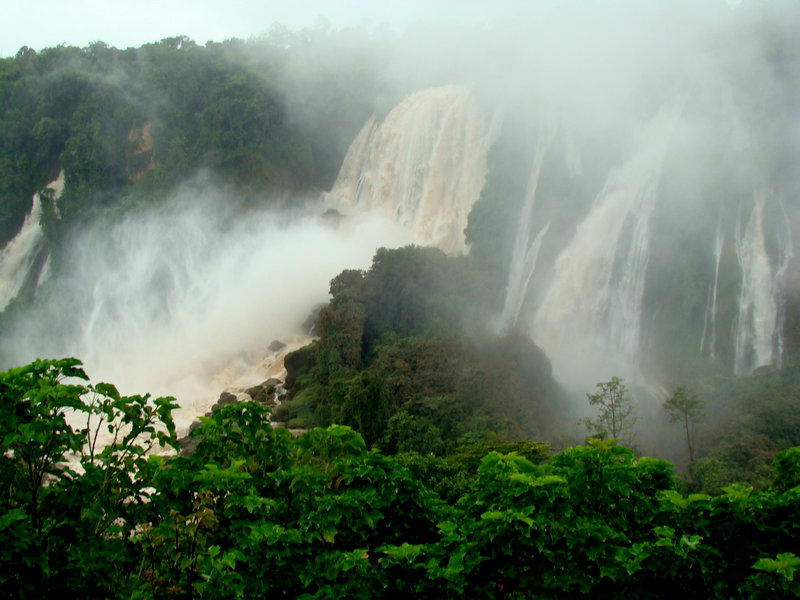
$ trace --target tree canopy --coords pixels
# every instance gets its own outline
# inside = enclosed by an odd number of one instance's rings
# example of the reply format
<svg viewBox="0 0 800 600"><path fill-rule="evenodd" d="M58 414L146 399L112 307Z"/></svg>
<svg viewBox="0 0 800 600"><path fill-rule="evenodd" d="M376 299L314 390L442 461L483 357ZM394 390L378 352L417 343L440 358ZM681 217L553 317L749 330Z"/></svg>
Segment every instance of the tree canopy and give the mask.
<svg viewBox="0 0 800 600"><path fill-rule="evenodd" d="M315 47L331 43L332 32L318 31L293 34L277 31L247 42L233 40L201 46L183 36L120 51L99 41L84 48L64 46L19 52L15 57L0 59L0 224L0 245L14 236L30 206L30 198L64 169L65 189L59 204L60 220L50 221L50 229L66 226L123 203L154 201L198 170L207 169L251 199L268 193L326 188L331 185L351 140L373 110L372 93L353 97L353 90L381 86L377 75L366 66L358 71L358 82L350 69L320 69L299 89L291 71ZM336 113L335 122L325 117Z"/></svg>
<svg viewBox="0 0 800 600"><path fill-rule="evenodd" d="M346 270L331 281L332 302L320 312L317 322L318 341L286 358L289 399L278 409L278 417L297 427L340 423L355 428L368 442L391 452L413 449L443 455L463 444L498 439L509 441L534 438L547 419L545 407L552 392L551 365L542 351L527 337L516 331L497 336L480 326L494 297L490 286L483 284L486 275L470 257L447 257L439 249L410 247L395 250L379 249L368 272Z"/></svg>
<svg viewBox="0 0 800 600"><path fill-rule="evenodd" d="M640 456L611 440L594 440L546 458L540 446L498 452L481 445L445 461L413 453L394 457L369 449L360 435L341 424L312 430L293 439L286 430L271 427L265 407L251 401L218 408L191 432L200 442L190 454L152 454L156 448L178 447L169 398L121 397L110 383L90 384L78 360L39 361L0 374L2 442L0 516L0 588L6 597L72 596L86 598L216 598L284 596L297 598L380 597L448 598L634 597L753 598L789 597L800 593L795 576L800 560L795 554L799 522L797 447L781 454L775 464L775 486L763 491L732 485L716 496L678 493L669 463ZM449 482L437 491L431 483Z"/></svg>

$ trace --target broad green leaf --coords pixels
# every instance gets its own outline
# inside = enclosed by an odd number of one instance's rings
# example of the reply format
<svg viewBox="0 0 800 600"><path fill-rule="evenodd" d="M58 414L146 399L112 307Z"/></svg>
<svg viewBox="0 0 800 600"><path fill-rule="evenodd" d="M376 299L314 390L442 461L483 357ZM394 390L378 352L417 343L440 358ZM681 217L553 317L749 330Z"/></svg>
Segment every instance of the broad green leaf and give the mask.
<svg viewBox="0 0 800 600"><path fill-rule="evenodd" d="M696 535L683 535L680 540L680 544L687 547L692 550L696 549L697 546L702 539L702 536Z"/></svg>
<svg viewBox="0 0 800 600"><path fill-rule="evenodd" d="M24 520L27 516L24 510L18 509L13 509L0 517L0 531L4 530L17 521Z"/></svg>
<svg viewBox="0 0 800 600"><path fill-rule="evenodd" d="M769 558L763 558L758 560L753 566L753 568L764 571L778 573L789 581L793 581L794 574L800 567L800 558L790 552L778 554L775 559Z"/></svg>
<svg viewBox="0 0 800 600"><path fill-rule="evenodd" d="M377 549L378 551L398 559L412 560L419 556L423 550L424 546L421 544L410 544L406 542L399 546L384 546Z"/></svg>

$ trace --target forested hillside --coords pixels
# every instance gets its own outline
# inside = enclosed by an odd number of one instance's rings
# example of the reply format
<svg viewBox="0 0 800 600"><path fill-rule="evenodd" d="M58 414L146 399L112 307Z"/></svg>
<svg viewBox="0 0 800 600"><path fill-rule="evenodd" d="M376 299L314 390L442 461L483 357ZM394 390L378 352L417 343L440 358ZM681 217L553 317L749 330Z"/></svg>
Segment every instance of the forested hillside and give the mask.
<svg viewBox="0 0 800 600"><path fill-rule="evenodd" d="M199 46L186 37L171 38L137 48L117 49L98 41L85 49L63 46L36 51L25 47L14 57L0 60L0 75L0 241L5 242L15 234L30 206L30 197L65 169L65 191L58 203L59 219L47 221L53 230L82 221L126 200L133 203L161 200L170 189L201 169L208 169L250 203L290 193L331 187L349 142L374 109L373 100L381 91L375 74L364 68L349 80L345 69L307 74L311 81L295 84L291 69L320 47L320 39L310 44L307 36L327 36L324 32L293 33L279 30L247 43L237 40Z"/></svg>
<svg viewBox="0 0 800 600"><path fill-rule="evenodd" d="M227 224L238 211L319 203L319 193L331 187L350 143L370 114L381 116L406 89L380 72L381 44L364 34L323 29L294 33L278 28L259 38L198 45L184 36L121 51L98 42L83 49L63 46L36 51L26 48L1 63L0 240L13 238L30 208L30 197L63 171L65 188L56 201L54 192L42 192L44 240L56 273L69 235L97 222L110 231L125 215L166 206L182 182L207 173L191 192L212 185L233 210L219 220ZM339 422L358 428L367 441L388 449L422 447L440 453L450 452L464 440L538 438L577 442L584 433L574 424L585 411L566 404L561 386L575 383L552 379L550 359L537 347L520 315L517 327L497 323L510 309L516 238L512 235L530 179L523 165L544 148L535 127L520 116L503 120L489 155L486 183L465 230L469 255L452 258L423 249L380 250L368 271L347 270L331 282L331 304L320 313L315 332L320 339L288 359L290 398L280 410L281 418L299 427ZM798 401L794 389L797 295L790 284L785 301L785 364L778 370L761 369L743 378L732 377L729 355L690 351L684 333L696 325L697 306L686 306L687 322L664 327L681 298L642 325L644 330L660 327L681 341L669 353L659 347L643 362L647 377L668 389L656 394L662 401L679 384L697 391L713 417L698 427L698 459L711 455L697 475L711 482L738 479L763 483L775 452L799 442L793 415ZM558 152L540 166L544 173L538 182L539 210L556 210L547 226L556 241L542 249L542 259L552 263L574 227L571 214L558 210L563 198L586 197L620 151L614 149L570 179L559 179ZM639 441L648 452L665 452L682 463L679 444L662 440L680 435L664 422L663 410L638 415ZM7 327L27 303L61 297L62 291L52 279L35 288L35 278L3 314L0 324ZM778 36L774 60L785 69L787 42ZM164 288L160 266L151 275L148 290ZM700 297L687 274L680 293ZM781 436L770 436L771 424L787 416ZM445 73L426 74L426 83L446 83ZM93 312L74 309L79 318L91 319ZM120 299L107 308L112 316ZM731 272L730 257L721 270Z"/></svg>
<svg viewBox="0 0 800 600"><path fill-rule="evenodd" d="M795 105L800 49L777 4L762 13L709 11L710 31L677 17L683 37L659 33L646 40L629 26L611 43L582 19L565 20L563 40L540 22L536 44L488 44L483 35L392 38L325 27L294 32L277 27L257 38L198 44L184 36L122 50L97 42L85 47L26 48L0 62L0 278L9 305L0 307L0 542L3 546L0 588L7 597L164 598L204 597L411 598L768 598L797 596L800 472L800 265L793 253L798 224ZM112 366L125 381L91 384L82 364ZM572 47L584 34L598 43L603 69ZM421 246L438 235L447 248Z"/></svg>
<svg viewBox="0 0 800 600"><path fill-rule="evenodd" d="M498 337L478 325L495 300L486 272L479 269L469 257L448 258L440 250L409 247L393 251L379 250L368 272L345 271L331 282L332 302L319 313L316 326L319 340L286 358L288 397L277 410L277 417L295 427L326 426L335 423L351 426L361 433L367 443L391 452L412 450L425 454L444 455L467 443L535 439L553 430L549 422L556 410L557 391L546 355L523 335L512 331Z"/></svg>

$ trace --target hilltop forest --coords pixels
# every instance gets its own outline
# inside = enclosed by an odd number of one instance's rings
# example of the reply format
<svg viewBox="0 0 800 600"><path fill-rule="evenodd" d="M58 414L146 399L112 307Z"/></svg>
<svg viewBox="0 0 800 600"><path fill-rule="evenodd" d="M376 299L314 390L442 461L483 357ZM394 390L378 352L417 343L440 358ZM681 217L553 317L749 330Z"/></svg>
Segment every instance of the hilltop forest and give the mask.
<svg viewBox="0 0 800 600"><path fill-rule="evenodd" d="M183 440L171 416L181 399L122 394L112 383L91 383L79 357L48 356L23 365L13 363L14 349L0 345L0 442L0 542L3 546L0 586L7 597L48 597L66 591L84 598L290 598L569 598L584 594L599 598L769 598L798 596L796 545L800 515L800 289L786 288L784 360L740 376L717 360L691 363L672 356L645 369L664 389L642 391L659 400L648 414L631 413L632 435L622 443L596 422L589 402L577 410L545 351L519 327L495 328L488 317L503 310L510 227L519 211L520 177L506 159L515 148L506 122L488 155L486 183L465 231L469 252L455 256L419 245L377 249L368 268L347 268L329 281L329 302L313 313L313 341L286 356L286 395L228 404L206 414ZM123 50L98 42L86 47L22 48L14 57L0 59L0 246L15 238L38 192L49 278L30 279L0 315L0 341L27 307L59 297L58 274L68 271L71 241L89 226L110 228L128 216L168 207L185 182L221 191L230 214L246 217L259 209L324 211L317 199L334 184L350 144L370 115L383 116L417 85L389 80L379 67L381 48L370 36L324 29L292 32L277 28L259 38L199 45L184 36ZM678 389L700 404L683 406L686 420L672 423L663 404ZM623 380L621 400L629 403L646 385ZM334 66L300 69L335 50ZM65 178L60 196L45 187L61 174ZM293 438L277 421L304 432ZM438 73L424 84L447 84Z"/></svg>
<svg viewBox="0 0 800 600"><path fill-rule="evenodd" d="M27 48L0 62L0 101L2 108L0 160L0 240L7 241L18 230L29 207L29 198L64 169L67 184L58 205L59 218L48 221L48 239L52 245L62 229L73 227L108 210L129 208L132 203L157 201L180 182L203 168L213 172L223 185L235 187L240 201L282 196L265 192L296 192L330 187L352 138L374 107L371 99L378 90L377 74L366 72L348 78L342 71L317 76L330 79L313 82L313 96L308 87L291 89L291 68L314 48L303 36L278 29L264 39L246 43L239 39L199 46L186 37L171 38L137 48L118 50L98 41L84 49L62 46L37 51ZM359 93L365 87L372 87L370 95Z"/></svg>

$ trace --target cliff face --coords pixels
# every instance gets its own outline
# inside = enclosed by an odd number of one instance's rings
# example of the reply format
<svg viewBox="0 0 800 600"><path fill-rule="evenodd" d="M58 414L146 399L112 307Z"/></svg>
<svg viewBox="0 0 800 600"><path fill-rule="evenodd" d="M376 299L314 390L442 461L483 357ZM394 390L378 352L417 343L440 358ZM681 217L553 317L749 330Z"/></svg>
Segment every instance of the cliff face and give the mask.
<svg viewBox="0 0 800 600"><path fill-rule="evenodd" d="M780 175L786 157L776 152L777 140L769 132L788 115L777 108L765 128L764 106L754 109L751 100L719 82L700 93L677 86L664 91L662 103L630 119L629 137L598 146L592 136L573 127L573 115L557 111L516 115L506 123L489 155L487 182L471 215L467 234L474 253L501 273L505 284L503 309L498 316L498 328L519 327L549 354L559 380L581 380L583 388L616 372L634 378L666 371L678 375L689 363L710 362L740 376L766 365L780 366L784 360L787 270L797 241L793 240L795 184Z"/></svg>
<svg viewBox="0 0 800 600"><path fill-rule="evenodd" d="M793 368L800 365L800 258L795 257L790 260L786 275L786 297L785 312L786 316L785 327L785 342L786 364Z"/></svg>
<svg viewBox="0 0 800 600"><path fill-rule="evenodd" d="M302 72L301 63L281 62L291 47L254 52L271 58L253 63L231 47L162 43L107 56L130 69L124 78L53 76L28 87L30 124L11 114L0 135L0 189L15 165L60 155L68 177L60 224L83 255L65 258L65 283L47 319L29 312L30 330L5 340L17 363L17 340L42 344L29 352L54 355L53 347L84 359L110 360L124 373L158 371L167 358L153 359L155 348L186 361L168 370L210 369L196 355L214 346L228 357L277 337L292 319L326 298L326 282L340 270L396 260L399 254L375 253L376 248L416 243L477 260L458 274L459 286L437 290L438 278L407 259L407 272L372 278L383 292L377 310L329 312L328 333L340 326L338 345L344 368L361 368L381 344L374 332L399 331L406 337L431 333L414 328L432 322L441 336L455 332L452 296L477 326L494 319L493 331L515 330L539 345L550 358L556 380L573 382L582 392L614 374L627 377L679 372L683 364L714 364L727 373L745 374L798 353L797 295L792 233L800 227L794 169L797 163L795 96L781 96L798 80L792 35L777 58L733 54L705 28L686 47L687 19L650 30L627 18L606 29L570 17L559 27L525 31L518 41L541 39L544 46L502 45L484 56L480 46L459 45L470 68L460 72L449 62L440 74L403 80L404 101L366 121L342 163L339 143L378 106L401 97L394 89L379 101L381 85L357 69L336 82L336 94L303 79L304 97L325 108L312 123L276 86L271 68ZM99 73L82 50L55 49L53 65ZM302 202L323 211L335 202L324 225L295 218ZM324 271L312 270L349 242L365 239ZM171 207L161 201L188 180L186 198ZM342 166L334 187L325 195L318 190L330 182L331 164ZM113 234L83 231L96 216ZM25 81L3 80L0 90L26 90ZM503 112L507 137L498 140L495 116ZM129 207L142 208L136 220L122 213ZM490 77L476 65L489 57ZM229 186L217 195L211 181ZM599 50L587 57L587 39ZM50 345L54 330L65 339ZM18 128L19 150L10 151ZM201 201L215 195L212 210ZM293 267L276 276L282 262ZM199 169L211 175L192 180Z"/></svg>
<svg viewBox="0 0 800 600"><path fill-rule="evenodd" d="M153 121L148 121L142 125L133 127L129 131L125 150L126 164L126 174L131 181L136 181L142 178L145 174L156 166L155 159L153 135Z"/></svg>

